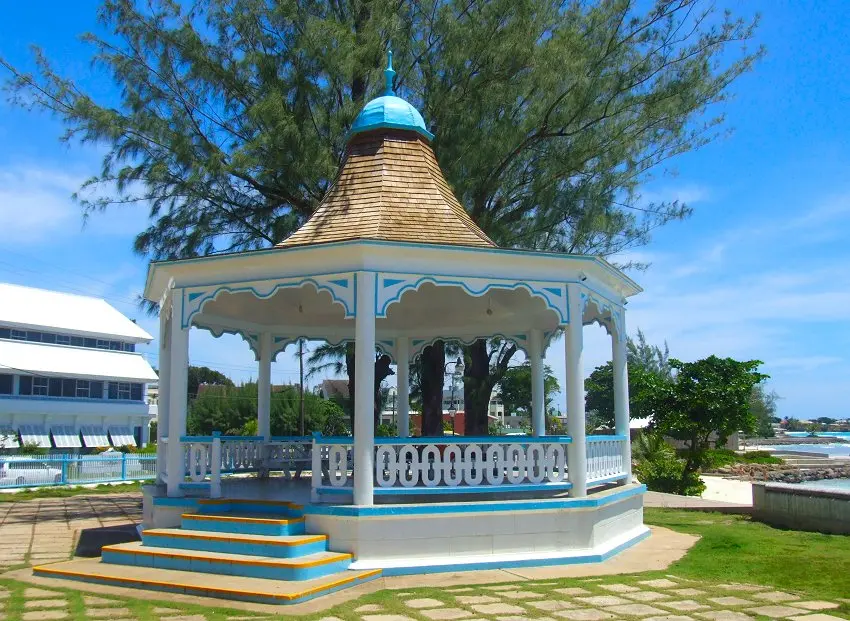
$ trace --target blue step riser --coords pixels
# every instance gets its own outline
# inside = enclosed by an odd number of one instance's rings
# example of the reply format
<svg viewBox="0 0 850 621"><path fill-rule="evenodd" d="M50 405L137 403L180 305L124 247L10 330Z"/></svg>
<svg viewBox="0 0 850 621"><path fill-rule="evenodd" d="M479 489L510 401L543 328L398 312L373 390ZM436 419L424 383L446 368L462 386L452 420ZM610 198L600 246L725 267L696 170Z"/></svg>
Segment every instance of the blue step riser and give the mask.
<svg viewBox="0 0 850 621"><path fill-rule="evenodd" d="M102 552L102 563L137 566L225 575L229 575L291 581L302 581L321 577L349 569L350 559L303 568L255 566L197 559L186 559L173 557L113 552L106 550Z"/></svg>
<svg viewBox="0 0 850 621"><path fill-rule="evenodd" d="M144 545L180 550L190 550L264 556L276 558L295 558L315 553L327 551L327 540L290 546L265 544L260 542L245 542L221 540L210 540L176 537L165 535L149 535L143 533L142 540Z"/></svg>
<svg viewBox="0 0 850 621"><path fill-rule="evenodd" d="M240 534L248 534L278 536L293 535L301 535L305 533L305 525L304 521L287 524L271 524L252 522L241 522L206 520L195 520L184 518L181 522L182 528L188 530L197 530L209 532Z"/></svg>
<svg viewBox="0 0 850 621"><path fill-rule="evenodd" d="M292 518L303 517L303 510L294 509L283 505L276 505L245 503L233 503L206 505L202 503L198 505L198 513L208 515L212 515L224 513L248 513L270 515L282 518Z"/></svg>

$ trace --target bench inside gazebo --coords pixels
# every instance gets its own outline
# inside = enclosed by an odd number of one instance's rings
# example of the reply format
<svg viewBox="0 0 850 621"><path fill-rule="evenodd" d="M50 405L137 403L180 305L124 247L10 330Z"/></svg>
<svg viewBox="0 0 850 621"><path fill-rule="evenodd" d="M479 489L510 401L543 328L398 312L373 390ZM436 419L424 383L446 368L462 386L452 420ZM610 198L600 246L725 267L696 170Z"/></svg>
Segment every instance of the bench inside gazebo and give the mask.
<svg viewBox="0 0 850 621"><path fill-rule="evenodd" d="M599 257L498 248L469 217L445 181L430 143L432 139L418 110L392 92L393 71L390 63L385 94L369 102L353 124L340 174L310 219L292 235L271 249L151 263L145 297L160 304L160 393L156 484L145 488L143 542L105 548L102 563L38 568L37 573L203 594L278 603L297 602L380 575L602 561L649 535L642 521L642 486L631 481L625 325L625 300L641 290L631 279ZM516 342L531 363L532 432L529 436L409 437L408 364L437 339L468 342L496 336ZM285 347L301 338L355 343L354 429L352 437L275 437L270 430L270 364ZM241 335L255 354L258 366L258 436L245 437L185 435L190 328ZM584 325L600 323L611 337L615 403L615 435L586 436L582 358ZM544 415L544 354L557 333L565 337L568 436L546 436ZM389 355L397 366L399 438L374 437L374 366L376 350ZM224 584L209 582L209 574L228 577Z"/></svg>

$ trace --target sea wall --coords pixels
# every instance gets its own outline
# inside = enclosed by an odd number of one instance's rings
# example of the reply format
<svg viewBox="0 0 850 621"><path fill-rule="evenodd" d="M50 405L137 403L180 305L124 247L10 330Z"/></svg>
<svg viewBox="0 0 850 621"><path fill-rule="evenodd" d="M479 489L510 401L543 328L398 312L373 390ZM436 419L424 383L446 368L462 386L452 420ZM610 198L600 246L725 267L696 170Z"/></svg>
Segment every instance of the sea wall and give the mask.
<svg viewBox="0 0 850 621"><path fill-rule="evenodd" d="M824 490L792 485L753 483L753 518L772 525L798 530L803 530L837 534L850 534L850 492L838 490Z"/></svg>

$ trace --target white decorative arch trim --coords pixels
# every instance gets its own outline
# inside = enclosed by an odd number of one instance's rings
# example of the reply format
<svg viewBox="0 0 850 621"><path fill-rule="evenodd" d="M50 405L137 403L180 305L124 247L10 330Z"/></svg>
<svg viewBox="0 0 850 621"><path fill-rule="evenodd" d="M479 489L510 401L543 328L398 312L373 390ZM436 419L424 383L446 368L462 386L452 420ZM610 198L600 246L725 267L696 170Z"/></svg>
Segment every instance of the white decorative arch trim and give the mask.
<svg viewBox="0 0 850 621"><path fill-rule="evenodd" d="M525 288L532 296L543 300L549 308L557 313L560 323L565 324L568 320L567 297L566 284L556 282L443 276L412 274L379 273L376 291L376 318L386 318L389 307L400 301L404 293L418 290L423 284L430 283L439 286L451 286L460 287L473 297L481 297L492 289L516 290Z"/></svg>
<svg viewBox="0 0 850 621"><path fill-rule="evenodd" d="M612 323L613 325L613 332L619 340L625 339L624 320L624 308L590 291L583 290L581 294L582 300L582 314L584 315L588 305L592 304L597 310L598 317L589 323L597 323L606 329L609 335L612 334Z"/></svg>
<svg viewBox="0 0 850 621"><path fill-rule="evenodd" d="M298 288L309 285L320 291L328 291L334 303L340 304L344 309L346 318L354 317L356 313L356 305L355 301L356 287L353 273L312 275L289 278L229 283L214 285L190 287L183 289L183 311L181 319L182 327L188 328L197 314L201 312L205 304L215 299L222 293L237 293L248 292L260 299L270 298L282 288Z"/></svg>

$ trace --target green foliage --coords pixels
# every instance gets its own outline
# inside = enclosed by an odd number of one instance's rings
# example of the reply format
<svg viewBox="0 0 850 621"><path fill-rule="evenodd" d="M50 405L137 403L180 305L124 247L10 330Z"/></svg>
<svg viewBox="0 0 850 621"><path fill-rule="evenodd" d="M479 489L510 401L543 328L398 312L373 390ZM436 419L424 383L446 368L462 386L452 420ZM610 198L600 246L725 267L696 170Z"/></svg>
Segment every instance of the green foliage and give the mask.
<svg viewBox="0 0 850 621"><path fill-rule="evenodd" d="M158 437L158 420L151 420L149 430L150 428L149 436L152 442L156 442Z"/></svg>
<svg viewBox="0 0 850 621"><path fill-rule="evenodd" d="M21 445L18 451L18 454L23 455L27 455L40 456L47 455L49 451L47 448L43 448L36 442L28 442Z"/></svg>
<svg viewBox="0 0 850 621"><path fill-rule="evenodd" d="M505 426L497 422L491 422L488 426L488 435L493 436L498 436L503 434L505 430ZM547 427L547 435L549 433Z"/></svg>
<svg viewBox="0 0 850 621"><path fill-rule="evenodd" d="M198 395L199 387L202 384L227 386L231 387L234 386L233 382L223 374L219 372L204 366L199 367L190 365L188 368L188 376L187 391L190 399Z"/></svg>
<svg viewBox="0 0 850 621"><path fill-rule="evenodd" d="M506 415L531 416L531 370L530 363L526 361L523 365L507 368L498 384ZM551 368L547 365L544 369L545 412L549 410L554 399L560 389L557 378L553 374Z"/></svg>
<svg viewBox="0 0 850 621"><path fill-rule="evenodd" d="M647 376L650 380L644 390L645 405L652 414L652 426L658 433L685 441L686 455L682 489L687 487L689 477L703 465L706 451L715 437L717 446L724 444L729 435L737 431L751 432L755 426L755 419L750 408L750 400L753 387L768 377L756 371L761 361L737 361L733 359L712 356L688 364L671 358L670 365L674 372L674 380L667 380L651 374Z"/></svg>
<svg viewBox="0 0 850 621"><path fill-rule="evenodd" d="M706 485L700 480L698 472L687 472L685 468L685 460L678 458L673 447L666 443L659 434L645 432L638 435L633 450L633 455L638 458L634 471L639 481L647 485L648 490L683 495L699 496L704 490Z"/></svg>
<svg viewBox="0 0 850 621"><path fill-rule="evenodd" d="M793 417L789 417L786 421L784 428L788 431L807 431L808 429L807 425L802 421Z"/></svg>
<svg viewBox="0 0 850 621"><path fill-rule="evenodd" d="M398 429L396 423L382 423L376 428L375 433L375 437L398 437Z"/></svg>
<svg viewBox="0 0 850 621"><path fill-rule="evenodd" d="M225 435L256 435L257 413L257 383L248 383L240 386L219 386L207 388L191 403L187 420L187 431L191 434L208 435L215 431L219 431ZM285 386L278 390L274 390L271 395L271 435L298 435L300 418L299 393L297 386ZM316 395L305 391L305 433L323 430L329 417L341 412L339 406Z"/></svg>
<svg viewBox="0 0 850 621"><path fill-rule="evenodd" d="M324 423L321 429L321 433L325 436L343 436L350 435L350 430L348 426L348 418L340 405L332 401L325 400L320 405L321 411L321 415L324 419Z"/></svg>
<svg viewBox="0 0 850 621"><path fill-rule="evenodd" d="M774 437L773 422L776 410L776 402L779 397L776 393L772 391L768 393L761 383L753 387L750 398L750 409L755 421L755 432L758 437Z"/></svg>
<svg viewBox="0 0 850 621"><path fill-rule="evenodd" d="M567 429L565 424L559 418L552 416L546 416L546 435L567 435Z"/></svg>

